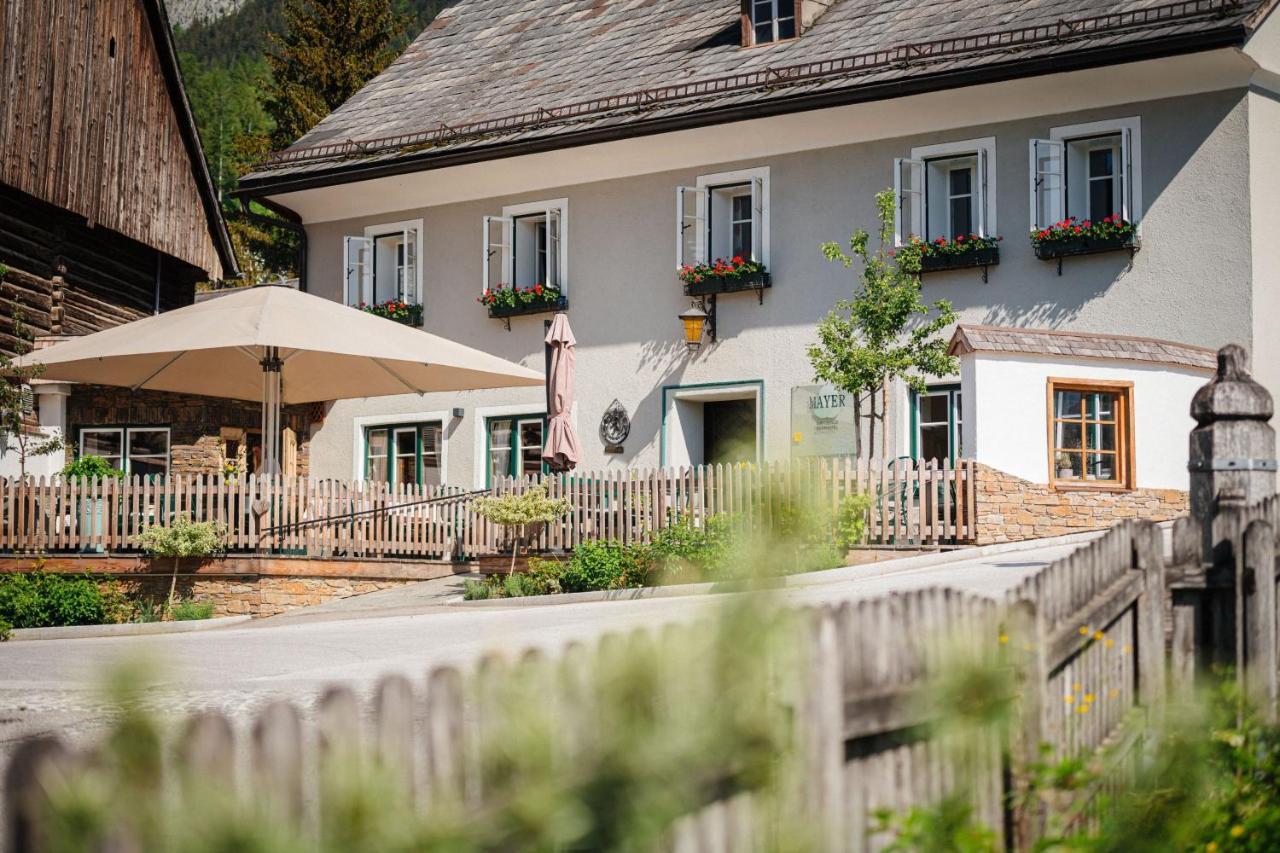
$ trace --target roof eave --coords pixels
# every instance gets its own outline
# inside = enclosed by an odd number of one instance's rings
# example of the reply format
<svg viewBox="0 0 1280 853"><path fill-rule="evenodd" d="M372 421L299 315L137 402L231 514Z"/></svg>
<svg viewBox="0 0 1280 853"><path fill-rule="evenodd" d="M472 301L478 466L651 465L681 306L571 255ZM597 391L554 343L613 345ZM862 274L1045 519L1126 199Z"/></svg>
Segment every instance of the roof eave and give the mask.
<svg viewBox="0 0 1280 853"><path fill-rule="evenodd" d="M462 150L424 151L375 162L359 160L339 161L322 170L242 179L236 196L262 197L411 173L732 122L888 99L969 86L1201 52L1242 45L1249 31L1245 25L1237 24L1210 31L1184 34L1146 41L1084 50L1065 55L1024 59L907 79L711 109L703 111L541 138L473 147Z"/></svg>
<svg viewBox="0 0 1280 853"><path fill-rule="evenodd" d="M163 0L147 0L143 4L155 46L160 59L160 65L202 202L208 228L221 262L223 278L236 278L241 274L226 224L207 165L199 135L183 81L171 30ZM212 278L213 270L205 271Z"/></svg>

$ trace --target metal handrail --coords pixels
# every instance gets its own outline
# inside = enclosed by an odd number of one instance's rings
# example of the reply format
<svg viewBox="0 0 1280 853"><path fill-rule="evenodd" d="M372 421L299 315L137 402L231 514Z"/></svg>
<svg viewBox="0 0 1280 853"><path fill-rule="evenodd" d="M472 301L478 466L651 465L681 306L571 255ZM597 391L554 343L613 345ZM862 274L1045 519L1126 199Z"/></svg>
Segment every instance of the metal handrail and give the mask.
<svg viewBox="0 0 1280 853"><path fill-rule="evenodd" d="M346 521L353 521L358 518L434 504L468 500L477 496L490 494L492 490L482 489L451 495L444 495L432 498L363 510L353 511L310 519L289 522L264 528L260 531L260 535L267 536L283 531L286 533L321 525Z"/></svg>

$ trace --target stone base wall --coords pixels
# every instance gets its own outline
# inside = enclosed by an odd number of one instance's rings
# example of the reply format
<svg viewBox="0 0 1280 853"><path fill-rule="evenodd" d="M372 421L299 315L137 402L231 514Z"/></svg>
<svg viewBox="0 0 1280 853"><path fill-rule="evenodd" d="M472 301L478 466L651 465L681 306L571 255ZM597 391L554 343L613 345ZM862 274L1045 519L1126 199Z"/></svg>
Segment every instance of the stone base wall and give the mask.
<svg viewBox="0 0 1280 853"><path fill-rule="evenodd" d="M1062 535L1107 528L1124 519L1137 518L1159 521L1171 520L1188 513L1188 492L1168 489L1141 489L1129 491L1113 491L1056 489L1047 485L1033 483L984 465L977 465L976 523L977 545Z"/></svg>
<svg viewBox="0 0 1280 853"><path fill-rule="evenodd" d="M75 385L67 402L67 418L71 442L67 449L68 462L78 449L77 430L89 426L161 426L170 428L170 471L175 474L219 474L223 472L225 446L222 437L222 428L258 431L261 421L261 407L257 403L153 391L132 392L128 389L88 385ZM312 406L284 406L284 425L294 430L297 437L297 477L309 474L309 442Z"/></svg>
<svg viewBox="0 0 1280 853"><path fill-rule="evenodd" d="M271 616L299 607L310 606L416 582L412 580L255 576L219 577L180 576L178 580L176 597L181 600L214 603L214 616L249 615L255 617ZM158 602L167 599L171 579L162 575L119 577L101 580L101 584L113 584L132 598L147 598Z"/></svg>

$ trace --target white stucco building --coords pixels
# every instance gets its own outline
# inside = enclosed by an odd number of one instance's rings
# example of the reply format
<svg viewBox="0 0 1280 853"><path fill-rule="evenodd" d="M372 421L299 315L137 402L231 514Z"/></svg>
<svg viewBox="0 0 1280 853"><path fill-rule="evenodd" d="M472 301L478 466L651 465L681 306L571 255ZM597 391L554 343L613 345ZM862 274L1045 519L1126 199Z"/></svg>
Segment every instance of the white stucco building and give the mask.
<svg viewBox="0 0 1280 853"><path fill-rule="evenodd" d="M1280 24L1270 2L1168 4L1090 0L1070 8L1014 2L919 4L918 20L900 3L749 3L736 0L669 0L650 4L458 0L367 88L242 183L244 193L274 206L306 227L306 291L352 304L398 300L421 306L423 328L540 369L546 312L566 309L578 341L576 420L588 469L782 458L851 447L847 412L814 414L813 371L805 354L819 318L855 287L855 274L825 261L819 245L876 227L874 193L896 187L898 240L972 234L1002 241L985 265L925 272L923 298L949 300L960 316L958 375L937 378L924 396L893 388L890 424L893 454L973 457L1023 478L1064 488L1183 488L1188 405L1218 346L1235 341L1250 348L1259 380L1280 388L1280 338L1266 326L1280 304L1280 70ZM545 402L541 391L528 389L343 401L331 405L309 441L312 476L411 478L482 488L494 475L538 471ZM1103 251L1038 253L1026 235L1068 216L1099 219L1121 216L1136 232ZM763 266L770 286L690 298L676 275L677 266L736 254ZM499 318L477 299L499 287L553 289L537 312ZM715 314L715 333L690 350L678 317L694 301ZM1054 332L1128 341L1130 349L1055 351ZM598 434L603 414L618 405L627 411L631 433L616 445ZM1028 331L1020 350L992 349L987 329ZM1167 359L1140 358L1139 339L1162 342Z"/></svg>

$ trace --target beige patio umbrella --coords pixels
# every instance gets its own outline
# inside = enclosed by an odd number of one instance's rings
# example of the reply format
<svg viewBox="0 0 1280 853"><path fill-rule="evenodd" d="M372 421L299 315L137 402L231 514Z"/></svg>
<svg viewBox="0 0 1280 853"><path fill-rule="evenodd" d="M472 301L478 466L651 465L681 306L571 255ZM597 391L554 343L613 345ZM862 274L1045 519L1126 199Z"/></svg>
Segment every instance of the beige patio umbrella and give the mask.
<svg viewBox="0 0 1280 853"><path fill-rule="evenodd" d="M548 433L543 452L543 459L551 470L559 472L574 469L581 458L579 443L570 417L576 361L576 342L565 313L556 313L544 340L550 354L547 378Z"/></svg>
<svg viewBox="0 0 1280 853"><path fill-rule="evenodd" d="M263 467L266 473L279 473L281 405L401 394L539 385L545 381L540 373L444 338L322 298L279 286L248 287L227 295L49 346L16 361L44 365L43 379L193 394L262 402Z"/></svg>

